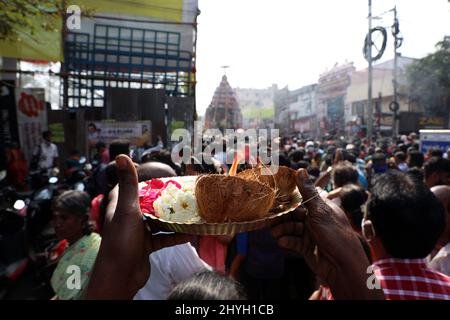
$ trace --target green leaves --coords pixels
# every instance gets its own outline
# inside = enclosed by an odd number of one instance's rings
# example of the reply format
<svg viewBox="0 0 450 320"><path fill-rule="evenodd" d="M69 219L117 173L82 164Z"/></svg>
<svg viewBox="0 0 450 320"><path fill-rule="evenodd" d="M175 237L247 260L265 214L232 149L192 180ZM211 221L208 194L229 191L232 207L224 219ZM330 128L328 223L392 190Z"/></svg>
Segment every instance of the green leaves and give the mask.
<svg viewBox="0 0 450 320"><path fill-rule="evenodd" d="M407 71L408 93L410 101L424 107L426 112L433 116L448 117L450 92L450 40L447 38L436 45L436 52L425 57L415 62L408 67Z"/></svg>
<svg viewBox="0 0 450 320"><path fill-rule="evenodd" d="M19 35L25 33L33 34L40 28L46 31L52 31L56 30L57 17L61 16L65 9L63 0L0 0L0 40L18 41Z"/></svg>

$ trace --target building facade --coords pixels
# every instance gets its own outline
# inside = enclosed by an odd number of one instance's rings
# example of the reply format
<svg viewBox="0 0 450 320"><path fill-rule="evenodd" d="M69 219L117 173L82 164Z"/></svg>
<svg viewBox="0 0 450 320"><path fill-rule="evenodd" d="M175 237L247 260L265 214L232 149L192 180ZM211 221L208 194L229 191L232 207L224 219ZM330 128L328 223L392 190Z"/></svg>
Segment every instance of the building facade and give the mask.
<svg viewBox="0 0 450 320"><path fill-rule="evenodd" d="M317 84L313 84L301 88L295 91L296 93L296 100L289 105L289 127L292 133L306 135L310 137L316 137L318 128L317 119L317 98L316 94Z"/></svg>
<svg viewBox="0 0 450 320"><path fill-rule="evenodd" d="M355 69L353 62L352 62L341 65L336 65L330 70L320 75L317 87L317 115L319 123L319 127L318 131L319 135L332 134L345 134L345 128L344 109L348 86L350 86L351 76Z"/></svg>
<svg viewBox="0 0 450 320"><path fill-rule="evenodd" d="M394 99L394 60L390 60L373 66L372 80L373 122L374 131L378 132L383 135L391 135L394 118L393 113L388 107ZM368 110L368 68L351 73L351 83L348 90L345 102L345 118L346 130L348 134L354 134L363 131L367 128ZM423 111L419 106L410 103L407 96L406 84L406 69L415 59L404 57L399 57L398 60L397 84L398 82L397 99L399 106L399 113L407 113L405 112L419 113Z"/></svg>
<svg viewBox="0 0 450 320"><path fill-rule="evenodd" d="M275 84L270 87L265 89L237 88L234 89L243 117L243 126L245 129L250 128L258 128L262 127L267 128L273 128L273 120L275 111L274 102L274 98L278 88L276 84Z"/></svg>

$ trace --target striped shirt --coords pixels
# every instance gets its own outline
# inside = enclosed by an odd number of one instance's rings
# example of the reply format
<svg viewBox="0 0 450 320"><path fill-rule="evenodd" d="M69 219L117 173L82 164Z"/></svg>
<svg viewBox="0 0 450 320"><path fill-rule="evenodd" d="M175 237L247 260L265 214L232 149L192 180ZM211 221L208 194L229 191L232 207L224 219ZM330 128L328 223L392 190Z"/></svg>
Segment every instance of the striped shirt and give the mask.
<svg viewBox="0 0 450 320"><path fill-rule="evenodd" d="M450 277L428 268L425 259L399 259L391 258L389 259L383 259L378 261L373 264L373 271L381 286L384 292L386 299L391 300L417 300L422 299L445 300L450 300Z"/></svg>

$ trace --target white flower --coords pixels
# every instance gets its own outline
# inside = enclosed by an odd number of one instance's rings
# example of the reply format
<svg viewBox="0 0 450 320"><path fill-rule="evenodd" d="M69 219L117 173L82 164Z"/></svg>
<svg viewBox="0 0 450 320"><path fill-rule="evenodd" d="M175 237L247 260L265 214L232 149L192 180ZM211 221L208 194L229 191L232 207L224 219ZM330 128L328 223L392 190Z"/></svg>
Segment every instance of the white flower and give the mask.
<svg viewBox="0 0 450 320"><path fill-rule="evenodd" d="M171 183L162 192L160 196L155 200L153 205L157 214L164 220L175 222L186 223L198 222L201 220L197 212L197 205L193 189L189 188L179 189Z"/></svg>

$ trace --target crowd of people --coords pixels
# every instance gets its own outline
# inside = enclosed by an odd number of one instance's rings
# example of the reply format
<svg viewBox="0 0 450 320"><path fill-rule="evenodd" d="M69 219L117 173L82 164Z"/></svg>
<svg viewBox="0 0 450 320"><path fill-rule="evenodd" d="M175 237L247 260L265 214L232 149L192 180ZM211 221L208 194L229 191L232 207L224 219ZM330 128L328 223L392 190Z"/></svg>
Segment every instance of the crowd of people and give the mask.
<svg viewBox="0 0 450 320"><path fill-rule="evenodd" d="M450 151L432 150L421 153L417 135L412 134L398 139L382 139L372 142L362 139L329 138L316 141L295 136L280 138L279 149L269 151L278 158L278 164L296 170L296 183L305 203L289 214L278 224L266 229L226 236L194 236L145 230L138 203L138 182L156 178L229 172L229 164L225 163L226 155L237 152L230 148L214 155L212 163L204 160L208 157L192 155L186 164L173 163L170 151L159 145L134 161L129 158L131 145L126 141L116 141L107 146L99 145L100 159L116 159L110 162L103 160L94 173L94 184L89 193L73 190L64 192L55 199L53 210L55 228L59 236L67 240L68 245L50 281L57 299L103 299L114 298L144 300L151 299L450 299ZM67 289L66 283L70 273L65 272L69 265L78 265L81 269L81 287ZM237 170L242 170L256 164L246 152Z"/></svg>

